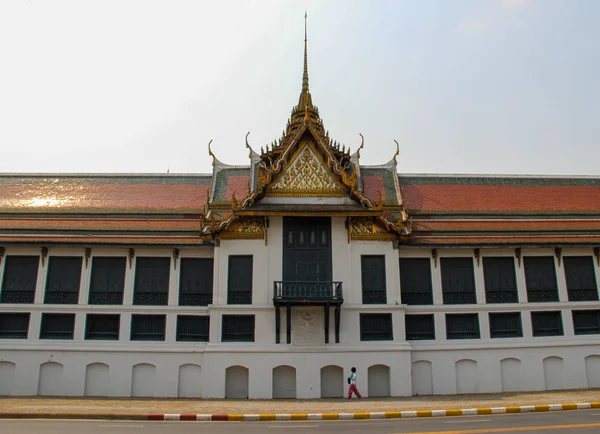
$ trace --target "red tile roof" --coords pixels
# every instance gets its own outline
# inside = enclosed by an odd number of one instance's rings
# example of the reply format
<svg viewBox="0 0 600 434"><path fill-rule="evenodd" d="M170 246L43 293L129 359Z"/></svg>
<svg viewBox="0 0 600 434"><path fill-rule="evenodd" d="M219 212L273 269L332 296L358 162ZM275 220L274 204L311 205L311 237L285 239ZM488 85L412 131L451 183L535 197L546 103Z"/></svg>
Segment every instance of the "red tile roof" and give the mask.
<svg viewBox="0 0 600 434"><path fill-rule="evenodd" d="M406 240L409 245L433 245L446 246L450 247L454 245L512 245L516 246L529 245L587 245L594 246L600 244L600 235L591 235L579 237L569 236L554 236L550 235L542 236L499 236L495 237L489 236L460 236L448 237L430 236L414 234L412 238Z"/></svg>
<svg viewBox="0 0 600 434"><path fill-rule="evenodd" d="M459 213L463 214L476 213L518 214L539 213L578 213L589 212L600 214L600 187L596 186L550 185L537 186L529 185L465 185L439 184L430 184L406 185L402 186L405 200L409 214Z"/></svg>
<svg viewBox="0 0 600 434"><path fill-rule="evenodd" d="M158 231L162 232L169 231L177 232L184 231L188 232L199 231L200 227L200 223L199 218L186 220L161 220L153 219L149 220L131 219L35 219L7 219L0 219L0 228L4 230L35 230L58 231Z"/></svg>
<svg viewBox="0 0 600 434"><path fill-rule="evenodd" d="M600 220L546 220L526 221L522 220L500 221L485 220L455 221L443 221L414 219L412 225L414 232L434 232L446 231L450 232L461 231L535 231L600 231Z"/></svg>

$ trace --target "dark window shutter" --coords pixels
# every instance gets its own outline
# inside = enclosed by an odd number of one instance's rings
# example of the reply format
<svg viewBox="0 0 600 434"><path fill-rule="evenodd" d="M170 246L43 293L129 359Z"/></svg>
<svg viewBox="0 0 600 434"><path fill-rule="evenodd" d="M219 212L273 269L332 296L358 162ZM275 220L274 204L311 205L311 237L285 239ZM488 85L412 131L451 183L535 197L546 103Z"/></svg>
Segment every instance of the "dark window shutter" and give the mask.
<svg viewBox="0 0 600 434"><path fill-rule="evenodd" d="M55 314L43 313L42 317L40 333L40 339L73 339L74 334L75 314Z"/></svg>
<svg viewBox="0 0 600 434"><path fill-rule="evenodd" d="M510 312L506 313L490 313L489 316L490 332L491 338L499 338L522 337L522 329L521 316L520 312Z"/></svg>
<svg viewBox="0 0 600 434"><path fill-rule="evenodd" d="M406 340L431 340L435 339L434 314L424 314L422 315L405 315L405 328Z"/></svg>
<svg viewBox="0 0 600 434"><path fill-rule="evenodd" d="M86 325L85 340L119 340L120 319L120 315L116 314L88 314L86 320Z"/></svg>
<svg viewBox="0 0 600 434"><path fill-rule="evenodd" d="M591 256L584 256L574 257L571 256L563 258L569 301L594 301L598 300L598 290L596 282L593 259Z"/></svg>
<svg viewBox="0 0 600 434"><path fill-rule="evenodd" d="M208 342L209 338L209 328L210 320L209 316L198 316L178 315L177 320L177 326L176 341Z"/></svg>
<svg viewBox="0 0 600 434"><path fill-rule="evenodd" d="M180 265L180 284L179 305L207 305L212 303L213 289L213 268L214 263L212 258L182 258Z"/></svg>
<svg viewBox="0 0 600 434"><path fill-rule="evenodd" d="M52 256L49 260L46 288L44 303L51 304L77 304L81 277L82 257L68 257Z"/></svg>
<svg viewBox="0 0 600 434"><path fill-rule="evenodd" d="M443 300L444 304L472 304L476 303L475 282L473 264L472 258L441 258L440 263L442 278L442 282Z"/></svg>
<svg viewBox="0 0 600 434"><path fill-rule="evenodd" d="M133 314L131 320L131 327L130 340L135 341L165 341L165 333L166 319L165 315L155 315Z"/></svg>
<svg viewBox="0 0 600 434"><path fill-rule="evenodd" d="M363 303L368 304L383 304L387 303L386 284L386 280L385 257L382 255L361 255L361 273L362 287Z"/></svg>
<svg viewBox="0 0 600 434"><path fill-rule="evenodd" d="M361 337L361 341L378 341L393 340L392 317L388 312L384 314L360 314Z"/></svg>
<svg viewBox="0 0 600 434"><path fill-rule="evenodd" d="M560 311L552 311L548 312L531 312L532 327L533 335L534 337L545 336L562 336L563 334L562 316Z"/></svg>
<svg viewBox="0 0 600 434"><path fill-rule="evenodd" d="M125 277L126 257L94 257L92 263L91 281L89 299L89 304L122 304L123 300L124 283Z"/></svg>
<svg viewBox="0 0 600 434"><path fill-rule="evenodd" d="M554 263L554 257L550 256L535 257L533 256L525 256L524 261L526 284L529 302L548 302L559 301L555 266Z"/></svg>
<svg viewBox="0 0 600 434"><path fill-rule="evenodd" d="M429 305L433 304L432 284L431 271L431 267L429 258L400 258L399 262L400 266L401 295L403 303L410 305Z"/></svg>
<svg viewBox="0 0 600 434"><path fill-rule="evenodd" d="M446 329L447 339L480 339L480 331L478 318L478 314L446 314Z"/></svg>
<svg viewBox="0 0 600 434"><path fill-rule="evenodd" d="M229 257L228 282L228 304L251 304L252 302L253 259L253 255L233 255Z"/></svg>
<svg viewBox="0 0 600 434"><path fill-rule="evenodd" d="M600 310L583 310L579 311L574 311L572 312L575 335L600 334Z"/></svg>
<svg viewBox="0 0 600 434"><path fill-rule="evenodd" d="M222 315L222 342L254 342L255 338L255 319L254 315Z"/></svg>
<svg viewBox="0 0 600 434"><path fill-rule="evenodd" d="M7 256L5 261L4 275L0 297L0 302L5 303L34 303L39 264L39 256Z"/></svg>
<svg viewBox="0 0 600 434"><path fill-rule="evenodd" d="M134 292L134 305L167 305L168 301L169 280L170 270L170 258L158 257L137 257L136 264Z"/></svg>
<svg viewBox="0 0 600 434"><path fill-rule="evenodd" d="M483 263L486 298L486 303L514 303L518 302L518 294L516 282L516 277L514 259L511 257L483 257Z"/></svg>
<svg viewBox="0 0 600 434"><path fill-rule="evenodd" d="M30 319L30 313L0 313L0 339L27 339Z"/></svg>

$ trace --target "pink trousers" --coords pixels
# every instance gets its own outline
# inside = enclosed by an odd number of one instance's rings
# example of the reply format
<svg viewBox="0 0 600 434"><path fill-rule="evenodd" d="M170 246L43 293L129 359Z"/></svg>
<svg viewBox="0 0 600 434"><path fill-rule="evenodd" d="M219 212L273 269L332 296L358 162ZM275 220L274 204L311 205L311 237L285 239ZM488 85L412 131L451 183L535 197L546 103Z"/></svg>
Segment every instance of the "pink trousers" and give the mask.
<svg viewBox="0 0 600 434"><path fill-rule="evenodd" d="M361 395L356 386L357 385L351 384L348 391L348 398L349 400L352 396L352 392L353 393L359 398L361 397Z"/></svg>

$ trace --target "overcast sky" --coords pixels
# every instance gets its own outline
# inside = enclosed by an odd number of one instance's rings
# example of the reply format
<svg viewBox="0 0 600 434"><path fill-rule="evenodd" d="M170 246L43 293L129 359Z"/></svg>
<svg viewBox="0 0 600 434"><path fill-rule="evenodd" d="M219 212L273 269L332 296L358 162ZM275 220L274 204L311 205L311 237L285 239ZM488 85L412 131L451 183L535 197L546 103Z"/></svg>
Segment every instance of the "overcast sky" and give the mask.
<svg viewBox="0 0 600 434"><path fill-rule="evenodd" d="M255 150L280 136L301 89L304 11L308 12L310 92L332 137L355 150L364 134L363 165L388 162L395 150L394 138L400 143L399 171L405 173L456 173L600 175L600 0L426 0L354 1L348 0L258 1L99 1L1 0L0 5L0 172L167 172L206 173L212 170L206 144L213 138L213 150L221 161L232 164L248 164L244 135L251 130L249 141Z"/></svg>

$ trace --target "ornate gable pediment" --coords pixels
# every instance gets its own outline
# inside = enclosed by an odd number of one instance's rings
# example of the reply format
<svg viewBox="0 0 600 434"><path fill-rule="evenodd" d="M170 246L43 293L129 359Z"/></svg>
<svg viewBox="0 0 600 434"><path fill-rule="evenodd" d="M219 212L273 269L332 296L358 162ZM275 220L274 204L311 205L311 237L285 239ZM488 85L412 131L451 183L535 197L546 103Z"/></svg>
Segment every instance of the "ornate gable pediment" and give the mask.
<svg viewBox="0 0 600 434"><path fill-rule="evenodd" d="M344 196L349 195L344 187L333 175L327 167L321 156L316 152L309 140L305 139L300 145L297 151L287 166L283 168L282 172L266 189L265 196L281 196L285 197L304 196L330 197L333 196Z"/></svg>

